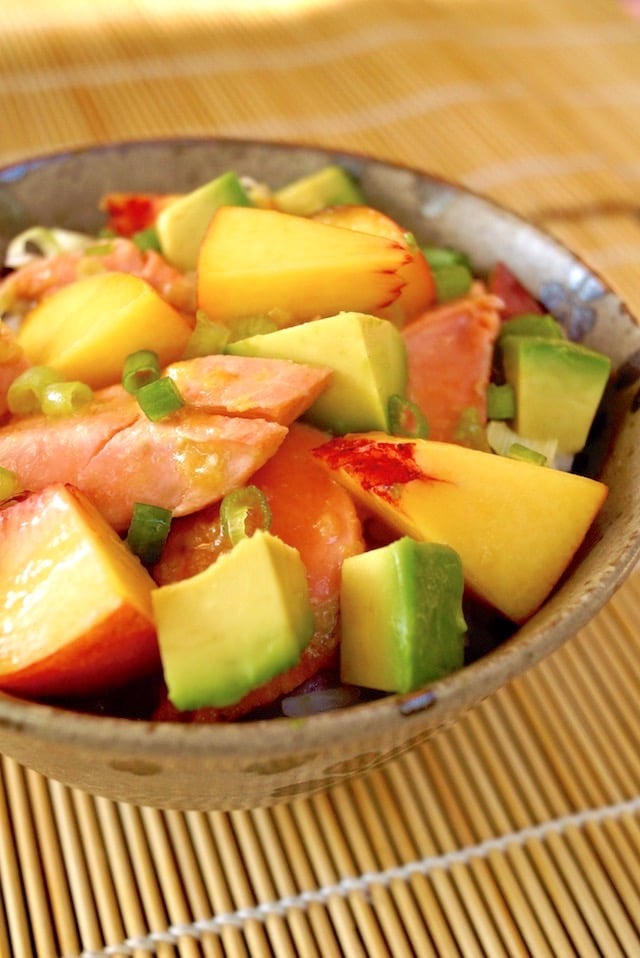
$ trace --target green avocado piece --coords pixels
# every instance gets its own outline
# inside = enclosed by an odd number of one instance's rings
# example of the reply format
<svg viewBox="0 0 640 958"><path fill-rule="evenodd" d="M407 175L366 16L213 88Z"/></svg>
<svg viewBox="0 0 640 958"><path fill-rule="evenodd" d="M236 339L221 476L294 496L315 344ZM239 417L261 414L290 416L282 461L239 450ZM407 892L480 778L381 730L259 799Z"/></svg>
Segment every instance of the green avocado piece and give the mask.
<svg viewBox="0 0 640 958"><path fill-rule="evenodd" d="M519 435L532 439L557 439L559 453L574 454L583 448L609 378L611 367L610 358L576 342L541 337L511 335L500 342L505 380L514 387L516 410L513 427Z"/></svg>
<svg viewBox="0 0 640 958"><path fill-rule="evenodd" d="M360 205L365 203L364 194L350 173L341 166L332 164L324 167L310 175L291 182L274 193L274 200L278 209L289 214L308 216L328 206L349 204Z"/></svg>
<svg viewBox="0 0 640 958"><path fill-rule="evenodd" d="M240 541L230 552L221 555L210 567L190 578L159 587L152 592L152 599L162 663L170 700L178 709L185 710L208 706L223 707L236 703L248 692L296 664L314 632L314 620L309 600L306 572L298 551L266 531L260 530Z"/></svg>
<svg viewBox="0 0 640 958"><path fill-rule="evenodd" d="M462 609L463 577L461 561L456 551L445 545L403 537L386 546L345 559L342 568L341 593L341 678L343 682L389 692L409 692L449 674L463 666L466 625Z"/></svg>
<svg viewBox="0 0 640 958"><path fill-rule="evenodd" d="M392 395L405 396L407 377L407 356L405 342L397 328L387 320L358 312L343 312L336 315L236 341L227 345L226 352L238 355L285 359L306 364L331 368L333 373L326 389L305 413L305 418L318 427L337 434L375 430L389 431L388 402Z"/></svg>
<svg viewBox="0 0 640 958"><path fill-rule="evenodd" d="M163 256L173 265L184 272L196 269L199 249L212 216L220 206L251 206L250 200L237 175L233 172L225 172L211 181L177 199L159 213L156 223L156 228Z"/></svg>
<svg viewBox="0 0 640 958"><path fill-rule="evenodd" d="M504 321L501 325L499 333L499 341L510 335L535 336L554 339L566 339L564 330L560 323L550 314L521 314Z"/></svg>

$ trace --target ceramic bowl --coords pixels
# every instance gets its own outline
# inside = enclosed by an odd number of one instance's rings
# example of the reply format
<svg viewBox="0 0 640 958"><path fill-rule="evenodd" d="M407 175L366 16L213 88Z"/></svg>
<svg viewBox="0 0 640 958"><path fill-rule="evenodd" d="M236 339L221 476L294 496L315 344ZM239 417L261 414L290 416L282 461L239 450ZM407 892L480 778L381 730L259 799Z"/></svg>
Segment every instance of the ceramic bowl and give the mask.
<svg viewBox="0 0 640 958"><path fill-rule="evenodd" d="M639 413L640 331L624 305L605 283L576 257L544 233L482 197L423 172L369 158L298 146L225 140L185 139L117 144L29 160L0 171L0 255L8 238L31 222L88 230L99 228L98 198L107 191L184 191L232 168L276 187L334 161L343 164L357 175L371 204L380 207L426 241L466 249L478 271L487 270L496 259L504 260L530 289L591 346L611 355L615 376L590 467L611 488L608 500L563 582L540 611L508 639L454 675L409 695L395 695L302 719L276 718L222 725L177 725L86 715L0 695L0 750L19 762L63 783L118 801L184 809L228 809L272 804L313 793L374 767L421 743L568 640L603 606L633 568L640 551L640 419Z"/></svg>

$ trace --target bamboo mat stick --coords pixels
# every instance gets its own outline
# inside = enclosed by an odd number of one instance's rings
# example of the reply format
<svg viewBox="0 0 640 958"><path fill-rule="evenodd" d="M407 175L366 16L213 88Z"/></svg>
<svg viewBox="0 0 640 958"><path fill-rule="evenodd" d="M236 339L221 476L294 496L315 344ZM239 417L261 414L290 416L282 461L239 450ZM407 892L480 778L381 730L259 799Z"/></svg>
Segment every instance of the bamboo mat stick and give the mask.
<svg viewBox="0 0 640 958"><path fill-rule="evenodd" d="M112 877L118 900L127 939L133 939L144 935L147 930L131 858L130 850L125 839L118 805L106 799L98 797L95 801L96 810L100 823L105 850L109 857ZM138 949L133 949L133 958L143 958L148 954Z"/></svg>
<svg viewBox="0 0 640 958"><path fill-rule="evenodd" d="M350 846L359 839L359 835L349 835L348 842L343 833L329 794L325 792L314 795L311 799L323 839L332 856L338 879L353 878L360 874ZM382 930L377 922L376 909L381 903L384 912L386 908L386 889L384 896L384 902L380 902L377 894L375 903L368 899L373 898L371 889L367 889L367 894L360 890L350 893L347 897L365 947L365 953L372 956L385 955L386 949Z"/></svg>
<svg viewBox="0 0 640 958"><path fill-rule="evenodd" d="M6 784L0 790L0 874L6 918L6 927L10 938L15 944L15 958L31 958L31 939L29 923L26 912L24 899L21 893L21 871L12 820L9 814L8 803L9 798L5 791ZM4 775L3 779L6 783L11 772L10 763L4 758L2 762Z"/></svg>
<svg viewBox="0 0 640 958"><path fill-rule="evenodd" d="M251 863L250 876L253 889L253 902L269 902L277 900L277 894L273 884L266 859L254 828L250 813L246 811L229 813L239 851L244 861ZM281 915L267 914L264 923L271 945L277 954L290 958L295 958L295 952L288 929L286 920Z"/></svg>
<svg viewBox="0 0 640 958"><path fill-rule="evenodd" d="M338 881L338 876L315 814L315 802L295 802L292 808L298 829L302 836L307 854L318 886L332 886ZM351 958L367 958L367 953L363 948L350 907L352 895L345 897L338 894L331 894L326 903L343 950Z"/></svg>
<svg viewBox="0 0 640 958"><path fill-rule="evenodd" d="M291 805L281 804L268 811L262 809L255 812L256 820L275 826L286 858L286 870L285 879L289 876L293 886L284 894L309 891L316 888L312 867L305 848L305 844L297 828ZM320 945L323 958L337 958L343 953L331 921L329 909L319 902L309 902L305 914L313 930L316 940Z"/></svg>
<svg viewBox="0 0 640 958"><path fill-rule="evenodd" d="M365 820L371 840L378 851L378 858L383 869L394 867L398 862L414 860L419 856L408 830L413 819L401 814L389 780L391 776L390 770L381 769L372 775L366 782L371 792L371 799L365 812ZM514 958L520 954L525 955L522 941L517 934L513 922L501 929L507 933L508 951L506 951L494 919L501 909L495 909L495 885L489 883L488 896L484 894L484 885L477 885L471 868L460 869L455 867L454 877L467 911L484 950L494 958L508 955ZM409 783L405 781L404 789L410 788ZM396 888L399 895L404 886ZM409 929L407 918L403 915L405 923Z"/></svg>
<svg viewBox="0 0 640 958"><path fill-rule="evenodd" d="M427 788L412 770L413 766L409 756L404 756L400 761L392 763L383 773L391 796L390 803L396 812L390 822L390 827L395 840L405 839L399 847L404 860L430 856L433 852L433 844L430 837L424 838L424 829L421 821L425 799L431 803ZM508 954L514 958L526 954L522 938L518 934L516 925L506 907L499 888L485 861L479 858L471 860L466 868L452 863L451 871L461 896L472 914L481 914L480 897L484 901L495 924L508 947ZM431 897L428 906L422 910L429 930L439 945L438 954L450 954L454 947L453 940L442 939L443 934L450 935L447 923L442 920L440 909ZM440 841L442 850L458 847L452 839L449 825L442 817L441 822ZM414 875L410 881L419 903L427 879L421 875ZM429 895L434 894L428 884ZM405 823L401 828L398 822Z"/></svg>
<svg viewBox="0 0 640 958"><path fill-rule="evenodd" d="M175 860L175 868L182 884L190 916L195 920L211 918L211 906L193 847L185 817L181 812L169 810L162 815L171 842L171 846ZM203 934L199 940L205 958L219 958L223 954L219 936L212 932Z"/></svg>
<svg viewBox="0 0 640 958"><path fill-rule="evenodd" d="M204 812L186 812L185 818L197 862L212 908L213 915L224 915L234 911L234 906L225 874L211 830L208 817ZM226 958L247 958L248 953L242 932L239 928L228 925L221 928L220 937Z"/></svg>
<svg viewBox="0 0 640 958"><path fill-rule="evenodd" d="M376 855L370 828L369 804L361 793L365 786L361 778L351 786L343 785L334 788L331 793L331 802L335 815L335 824L340 836L340 848L345 849L347 835L353 858L343 855L346 868L355 869L354 874L368 874L380 871L382 866L380 858ZM404 883L392 881L389 887L373 882L368 890L375 917L386 940L394 943L394 953L404 958L410 955L412 948L409 937L398 912L396 899L397 885Z"/></svg>
<svg viewBox="0 0 640 958"><path fill-rule="evenodd" d="M218 812L212 812L209 817L214 842L218 850L230 890L234 909L250 908L255 902L247 872L247 863L243 860L234 835L231 821L228 815ZM249 918L244 924L244 932L250 954L259 958L271 958L272 953L266 931L262 923L257 918Z"/></svg>
<svg viewBox="0 0 640 958"><path fill-rule="evenodd" d="M285 899L298 894L302 888L295 882L292 867L293 863L286 853L286 848L280 840L273 815L266 808L252 810L251 817L257 840L264 851L264 856L268 865L271 882L271 898L276 899ZM319 958L320 955L336 954L335 938L330 944L330 950L326 949L321 937L322 951L319 952L308 915L300 908L291 911L287 917L287 924L292 938L295 954L303 954L312 958ZM260 899L266 900L263 891Z"/></svg>
<svg viewBox="0 0 640 958"><path fill-rule="evenodd" d="M77 952L79 947L74 909L66 876L65 867L56 824L51 803L51 797L46 778L27 770L25 774L28 786L34 827L39 837L39 847L43 877L46 884L49 906L44 912L50 911L60 952L64 954Z"/></svg>
<svg viewBox="0 0 640 958"><path fill-rule="evenodd" d="M366 840L370 841L375 855L375 865L362 870L391 869L404 862L415 860L418 856L417 849L411 844L403 849L404 854L397 855L388 836L388 832L394 835L402 842L404 827L389 790L380 795L380 776L375 772L355 782L352 787L344 793L362 815L362 826ZM390 885L390 891L412 947L421 955L430 955L434 953L431 939L411 883L394 879Z"/></svg>
<svg viewBox="0 0 640 958"><path fill-rule="evenodd" d="M37 838L34 830L24 772L19 766L11 762L6 769L6 784L8 801L14 810L13 818L14 838L21 865L21 881L23 885L25 901L30 917L31 934L37 954L54 957L56 952L55 936L51 924L47 896L42 875Z"/></svg>
<svg viewBox="0 0 640 958"><path fill-rule="evenodd" d="M140 809L131 805L121 804L119 807L126 841L129 848L139 897L145 914L148 928L152 930L164 930L168 924L168 918L146 837ZM174 958L175 951L172 945L161 942L157 946L157 958Z"/></svg>

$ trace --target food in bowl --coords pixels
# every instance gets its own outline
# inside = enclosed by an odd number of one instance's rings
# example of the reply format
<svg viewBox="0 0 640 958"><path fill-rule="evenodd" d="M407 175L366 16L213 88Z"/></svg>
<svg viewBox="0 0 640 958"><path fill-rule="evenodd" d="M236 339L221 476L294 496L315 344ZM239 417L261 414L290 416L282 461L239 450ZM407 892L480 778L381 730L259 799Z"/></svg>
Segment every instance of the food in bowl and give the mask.
<svg viewBox="0 0 640 958"><path fill-rule="evenodd" d="M0 690L77 710L177 722L219 722L339 707L388 693L410 693L451 674L529 620L546 601L578 552L608 494L607 484L579 471L612 370L609 355L581 343L501 260L477 272L463 249L437 245L370 203L346 168L333 163L275 189L231 169L184 193L105 193L105 227L98 235L38 224L10 242L0 297L5 316L0 461L6 492L0 518L3 547L3 633Z"/></svg>

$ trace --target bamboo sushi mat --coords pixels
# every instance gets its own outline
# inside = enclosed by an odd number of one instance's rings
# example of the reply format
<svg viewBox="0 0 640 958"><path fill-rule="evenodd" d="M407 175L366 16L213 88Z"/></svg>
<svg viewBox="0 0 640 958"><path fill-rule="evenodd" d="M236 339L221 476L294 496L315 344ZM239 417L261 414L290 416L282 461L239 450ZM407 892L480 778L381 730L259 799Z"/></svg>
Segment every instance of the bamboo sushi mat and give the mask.
<svg viewBox="0 0 640 958"><path fill-rule="evenodd" d="M594 621L551 657L495 694L453 726L394 762L316 796L268 809L232 812L177 812L122 805L74 791L3 759L0 768L0 958L135 958L377 956L640 956L640 573L634 574ZM38 153L114 140L183 133L298 141L370 153L451 177L532 219L584 256L640 315L640 18L638 0L321 0L268 2L197 0L0 0L0 164Z"/></svg>

